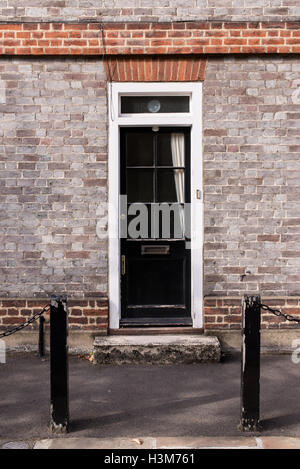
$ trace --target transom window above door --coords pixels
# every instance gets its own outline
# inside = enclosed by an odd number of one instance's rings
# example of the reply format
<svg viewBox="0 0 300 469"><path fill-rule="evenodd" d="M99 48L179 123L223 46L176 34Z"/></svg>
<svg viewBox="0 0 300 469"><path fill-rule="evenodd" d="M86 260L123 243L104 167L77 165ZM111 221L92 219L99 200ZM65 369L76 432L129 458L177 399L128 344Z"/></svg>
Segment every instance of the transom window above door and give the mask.
<svg viewBox="0 0 300 469"><path fill-rule="evenodd" d="M121 115L132 114L155 113L189 113L190 109L190 96L181 96L177 95L167 96L155 96L121 96Z"/></svg>
<svg viewBox="0 0 300 469"><path fill-rule="evenodd" d="M119 119L127 122L142 118L146 122L151 120L153 122L163 121L165 126L167 117L169 125L183 125L187 124L187 121L191 121L192 115L196 112L193 85L186 83L181 83L180 86L176 83L119 83L117 93L112 94L112 87L109 92L110 96L110 111L112 120Z"/></svg>

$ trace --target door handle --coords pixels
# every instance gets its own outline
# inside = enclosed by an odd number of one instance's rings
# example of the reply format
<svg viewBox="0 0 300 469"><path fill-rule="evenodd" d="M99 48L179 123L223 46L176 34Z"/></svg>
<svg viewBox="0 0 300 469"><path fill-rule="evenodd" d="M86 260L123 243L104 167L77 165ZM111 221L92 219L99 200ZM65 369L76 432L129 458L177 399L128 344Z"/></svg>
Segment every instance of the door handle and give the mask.
<svg viewBox="0 0 300 469"><path fill-rule="evenodd" d="M121 270L122 276L126 274L126 257L127 256L123 255L121 257Z"/></svg>

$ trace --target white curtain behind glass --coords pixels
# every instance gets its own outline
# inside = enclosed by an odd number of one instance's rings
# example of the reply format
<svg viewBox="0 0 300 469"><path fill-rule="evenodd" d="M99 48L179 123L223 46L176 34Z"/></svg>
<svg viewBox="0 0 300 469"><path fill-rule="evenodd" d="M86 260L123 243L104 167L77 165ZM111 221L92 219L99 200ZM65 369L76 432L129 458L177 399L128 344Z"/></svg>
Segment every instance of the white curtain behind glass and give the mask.
<svg viewBox="0 0 300 469"><path fill-rule="evenodd" d="M185 143L184 134L180 133L171 133L171 148L173 167L180 167L184 168L185 160L184 162L185 150ZM177 200L178 203L184 203L184 170L174 170L174 177L176 190ZM184 207L180 205L179 209L180 219L180 230L183 236L184 222Z"/></svg>

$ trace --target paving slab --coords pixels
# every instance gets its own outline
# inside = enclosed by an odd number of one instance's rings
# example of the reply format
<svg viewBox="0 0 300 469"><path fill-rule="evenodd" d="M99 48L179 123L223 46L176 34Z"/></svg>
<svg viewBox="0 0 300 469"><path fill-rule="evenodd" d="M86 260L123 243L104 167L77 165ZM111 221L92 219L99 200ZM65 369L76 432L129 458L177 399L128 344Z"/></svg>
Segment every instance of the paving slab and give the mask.
<svg viewBox="0 0 300 469"><path fill-rule="evenodd" d="M32 446L29 442L23 441L10 441L6 442L0 443L0 449L14 449L12 450L19 449L23 450L27 449L31 449L32 447Z"/></svg>
<svg viewBox="0 0 300 469"><path fill-rule="evenodd" d="M256 439L253 437L241 437L237 438L215 437L204 437L188 438L184 437L180 438L160 437L162 438L157 438L156 442L157 448L166 449L181 449L179 448L192 449L215 448L221 449L223 448L242 449L258 449L258 445Z"/></svg>
<svg viewBox="0 0 300 469"><path fill-rule="evenodd" d="M125 450L147 449L156 449L156 442L155 438L150 438L146 437L146 438L107 438L100 439L94 438L82 438L46 439L36 442L33 449L104 449L109 449L113 450L116 449Z"/></svg>
<svg viewBox="0 0 300 469"><path fill-rule="evenodd" d="M263 449L300 449L300 438L286 437L263 437L263 436L259 439L261 439Z"/></svg>

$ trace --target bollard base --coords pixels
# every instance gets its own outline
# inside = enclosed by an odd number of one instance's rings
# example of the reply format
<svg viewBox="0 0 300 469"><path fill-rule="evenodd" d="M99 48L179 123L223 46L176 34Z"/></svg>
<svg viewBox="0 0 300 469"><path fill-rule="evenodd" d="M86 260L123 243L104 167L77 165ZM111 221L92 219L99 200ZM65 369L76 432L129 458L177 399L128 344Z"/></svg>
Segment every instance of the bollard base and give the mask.
<svg viewBox="0 0 300 469"><path fill-rule="evenodd" d="M68 425L69 424L56 424L55 422L51 421L50 424L49 429L52 434L66 434L69 432Z"/></svg>
<svg viewBox="0 0 300 469"><path fill-rule="evenodd" d="M238 426L238 430L242 431L243 432L260 432L262 429L260 421L258 419L254 419L248 418L250 419L242 419L239 425Z"/></svg>

